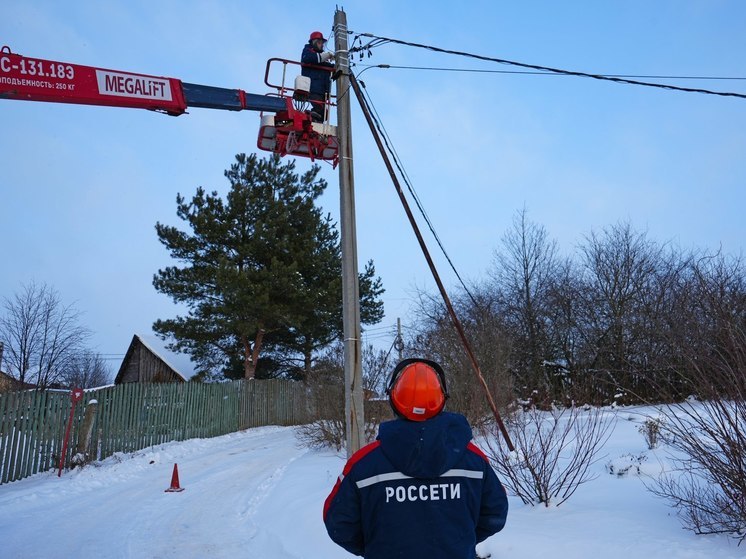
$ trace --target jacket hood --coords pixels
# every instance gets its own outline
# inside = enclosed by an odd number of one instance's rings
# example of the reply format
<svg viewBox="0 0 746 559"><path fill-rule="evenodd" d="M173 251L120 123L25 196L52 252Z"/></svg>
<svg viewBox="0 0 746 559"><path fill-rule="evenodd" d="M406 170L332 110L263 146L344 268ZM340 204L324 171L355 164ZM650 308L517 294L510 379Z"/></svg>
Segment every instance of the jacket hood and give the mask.
<svg viewBox="0 0 746 559"><path fill-rule="evenodd" d="M435 417L423 422L415 422L398 419L382 423L379 428L378 438L383 453L396 469L408 476L420 478L430 478L437 477L451 468L459 461L472 437L472 430L463 415L443 412Z"/></svg>

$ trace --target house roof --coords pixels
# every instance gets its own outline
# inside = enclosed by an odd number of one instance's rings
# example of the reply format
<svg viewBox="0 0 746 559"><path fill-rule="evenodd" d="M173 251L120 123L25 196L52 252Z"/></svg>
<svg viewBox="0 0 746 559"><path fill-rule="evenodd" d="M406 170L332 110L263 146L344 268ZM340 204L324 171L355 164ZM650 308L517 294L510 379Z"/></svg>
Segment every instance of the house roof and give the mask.
<svg viewBox="0 0 746 559"><path fill-rule="evenodd" d="M196 374L196 368L189 355L185 353L175 352L166 348L167 342L162 340L155 335L135 334L124 358L122 362L122 367L126 363L134 347L137 340L152 353L162 360L167 366L186 381ZM121 367L117 377L118 378L122 373Z"/></svg>
<svg viewBox="0 0 746 559"><path fill-rule="evenodd" d="M10 375L5 373L0 370L0 383L7 383L8 385L15 386L18 390L34 388L36 387L36 385L24 382L22 383Z"/></svg>
<svg viewBox="0 0 746 559"><path fill-rule="evenodd" d="M137 334L143 344L155 354L162 358L169 366L182 376L186 381L196 374L196 365L192 362L189 354L173 351L166 348L167 342L154 335Z"/></svg>

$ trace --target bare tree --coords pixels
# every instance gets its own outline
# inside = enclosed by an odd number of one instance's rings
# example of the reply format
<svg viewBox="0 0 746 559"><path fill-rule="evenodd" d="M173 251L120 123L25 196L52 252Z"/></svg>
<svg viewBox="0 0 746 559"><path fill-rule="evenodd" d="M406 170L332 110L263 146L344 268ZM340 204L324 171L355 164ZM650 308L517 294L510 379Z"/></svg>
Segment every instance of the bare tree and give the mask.
<svg viewBox="0 0 746 559"><path fill-rule="evenodd" d="M708 353L713 345L718 346L722 331L726 332L740 321L746 320L746 271L742 257L729 257L718 252L713 254L700 254L695 257L691 257L686 269L687 274L676 291L677 300L670 333L677 351L681 348L685 349L684 356L702 355ZM689 358L677 364L682 367L687 367Z"/></svg>
<svg viewBox="0 0 746 559"><path fill-rule="evenodd" d="M534 505L538 504L559 506L572 496L579 486L595 478L590 472L590 466L602 458L600 452L613 431L614 415L598 408L583 409L572 407L559 410L543 411L533 408L513 414L506 423L516 450L510 453L499 441L501 435L496 430L485 437L488 455L507 488L526 504Z"/></svg>
<svg viewBox="0 0 746 559"><path fill-rule="evenodd" d="M21 382L34 382L39 388L44 388L57 381L73 357L81 350L85 341L90 335L90 331L79 324L80 313L71 305L65 306L61 303L58 293L47 285L31 283L25 287L11 299L4 299L3 304L4 313L0 319L0 338L5 344L5 361L9 374Z"/></svg>
<svg viewBox="0 0 746 559"><path fill-rule="evenodd" d="M647 341L655 338L655 317L645 313L656 307L650 303L659 293L659 271L664 258L664 250L642 233L635 232L629 223L621 223L602 230L602 234L591 233L581 248L584 272L581 308L587 369L597 375L602 374L596 382L607 382L615 392L620 389L639 394L651 368L651 357Z"/></svg>
<svg viewBox="0 0 746 559"><path fill-rule="evenodd" d="M315 419L311 423L296 428L296 435L300 442L309 448L332 448L339 450L345 445L344 388L344 367L343 344L337 343L318 358L312 368L312 372L306 380L312 405L315 411ZM363 348L362 362L363 368L363 386L367 401L365 405L365 436L367 441L372 441L376 435L379 421L393 417L387 412L388 404L382 400L376 401L368 399L380 393L382 385L394 366L390 353L375 349L369 345Z"/></svg>
<svg viewBox="0 0 746 559"><path fill-rule="evenodd" d="M363 387L367 399L384 397L389 377L395 366L397 361L391 350L393 346L387 351L381 350L375 350L371 344L363 348L362 358L363 380Z"/></svg>
<svg viewBox="0 0 746 559"><path fill-rule="evenodd" d="M546 376L552 370L544 366L546 362L556 362L557 353L552 344L549 319L550 313L551 291L559 271L560 261L556 242L551 240L543 227L529 221L525 207L514 216L512 228L506 232L502 240L503 250L495 253L492 276L501 299L503 316L513 337L511 360L513 373L516 377L517 390L524 391L523 397L527 398L538 392L545 395L551 392L551 380Z"/></svg>
<svg viewBox="0 0 746 559"><path fill-rule="evenodd" d="M102 386L111 383L111 371L109 366L100 354L85 350L71 357L66 367L62 372L60 380L66 386L72 388L92 388Z"/></svg>
<svg viewBox="0 0 746 559"><path fill-rule="evenodd" d="M551 395L557 405L572 405L576 402L585 403L597 401L594 392L598 389L585 373L587 343L585 338L583 310L583 301L585 296L582 279L578 267L569 259L565 259L559 266L548 296L549 300L549 311L548 324L556 357L545 364L547 370L547 378L551 381L552 389Z"/></svg>
<svg viewBox="0 0 746 559"><path fill-rule="evenodd" d="M472 365L442 301L438 297L420 290L417 310L418 320L412 329L414 334L410 336L405 345L405 356L428 358L440 364L445 370L449 396L446 406L448 410L457 412L466 416L471 425L478 427L490 418L492 414L482 389L475 377ZM510 348L505 325L496 299L486 286L472 286L469 294L461 293L452 298L452 303L474 352L483 375L498 408L505 409L514 399L513 386L508 367Z"/></svg>

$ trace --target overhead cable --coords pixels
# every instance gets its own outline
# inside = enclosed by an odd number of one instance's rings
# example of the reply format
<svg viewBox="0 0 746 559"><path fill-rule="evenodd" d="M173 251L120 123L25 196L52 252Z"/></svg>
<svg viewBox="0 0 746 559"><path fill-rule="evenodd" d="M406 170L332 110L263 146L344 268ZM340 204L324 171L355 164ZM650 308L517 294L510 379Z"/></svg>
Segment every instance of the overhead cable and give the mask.
<svg viewBox="0 0 746 559"><path fill-rule="evenodd" d="M460 51L456 51L423 44L378 36L368 33L358 33L356 37L364 37L372 39L368 44L350 48L350 53L366 51L370 53L372 49L387 43L393 43L422 49L508 65L544 72L569 76L582 77L631 85L636 85L678 91L739 98L746 99L746 94L733 92L725 92L696 88L692 88L656 83L633 80L628 78L609 75L597 74L575 71L519 62ZM352 35L354 32L349 31Z"/></svg>
<svg viewBox="0 0 746 559"><path fill-rule="evenodd" d="M394 69L453 72L464 73L477 73L523 75L562 76L561 74L545 71L521 70L494 70L470 68L458 68L423 66L414 66L383 64L371 65L373 64L357 64L366 69L371 68ZM689 80L712 81L719 80L742 81L746 81L746 77L706 76L651 75L611 74L603 74L604 76L614 78L668 79L674 80Z"/></svg>

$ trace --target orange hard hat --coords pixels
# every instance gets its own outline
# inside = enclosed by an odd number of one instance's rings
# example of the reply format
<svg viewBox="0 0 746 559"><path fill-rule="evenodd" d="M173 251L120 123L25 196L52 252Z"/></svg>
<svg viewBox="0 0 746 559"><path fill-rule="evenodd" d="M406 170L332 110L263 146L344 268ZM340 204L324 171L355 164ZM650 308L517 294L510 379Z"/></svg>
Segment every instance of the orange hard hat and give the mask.
<svg viewBox="0 0 746 559"><path fill-rule="evenodd" d="M325 42L327 42L327 41L323 36L323 34L319 31L315 31L310 34L309 42L310 41L314 41L312 40L320 39Z"/></svg>
<svg viewBox="0 0 746 559"><path fill-rule="evenodd" d="M390 379L387 391L392 408L396 415L402 418L413 421L424 421L438 415L443 409L448 396L443 369L437 363L428 360L415 358L402 360L394 370Z"/></svg>

